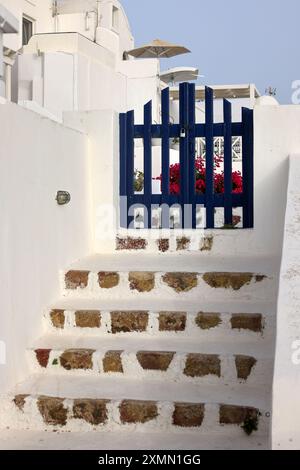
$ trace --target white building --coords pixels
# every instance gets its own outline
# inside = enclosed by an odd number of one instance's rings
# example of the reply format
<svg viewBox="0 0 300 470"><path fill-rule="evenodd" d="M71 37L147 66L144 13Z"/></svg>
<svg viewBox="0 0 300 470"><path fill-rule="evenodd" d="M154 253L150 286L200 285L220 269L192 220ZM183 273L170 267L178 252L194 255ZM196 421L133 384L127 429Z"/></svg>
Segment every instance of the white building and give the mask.
<svg viewBox="0 0 300 470"><path fill-rule="evenodd" d="M112 104L115 110L123 110L137 106L152 98L156 99L157 89L158 60L123 61L123 54L134 47L134 43L127 17L119 1L90 0L60 0L56 1L46 0L17 0L3 2L17 18L19 22L19 33L5 38L4 45L15 59L11 86L7 82L7 98L61 121L63 111L105 109Z"/></svg>
<svg viewBox="0 0 300 470"><path fill-rule="evenodd" d="M213 448L296 449L300 447L299 362L300 308L299 202L300 160L300 106L279 106L273 98L255 100L260 95L253 84L214 87L216 98L229 98L235 103L234 120L238 120L241 104L254 107L254 229L224 230L235 224L223 224L223 230L128 230L120 227L120 142L119 111L135 110L137 124L142 122L143 105L152 98L155 122L160 122L160 67L157 59L129 60L124 53L135 46L128 20L119 0L1 0L0 15L0 52L0 93L6 97L0 107L1 150L0 154L0 446L76 448L144 447L145 443L153 448ZM171 88L171 118L178 119L178 88ZM197 89L197 122L203 122L203 86ZM162 153L159 139L152 139L152 157L158 161ZM145 151L141 142L134 154L142 163ZM68 193L67 204L58 205L60 190ZM178 159L178 151L171 141L171 161ZM37 431L35 443L27 436L28 429ZM215 119L221 120L221 107L216 106ZM16 429L22 431L20 444Z"/></svg>
<svg viewBox="0 0 300 470"><path fill-rule="evenodd" d="M134 47L134 41L128 20L121 3L117 0L12 0L2 2L19 21L19 33L4 37L4 44L7 57L13 67L12 78L10 68L7 69L6 90L6 97L24 106L61 121L63 112L80 110L105 109L111 106L118 111L124 111L131 108L136 110L136 122L142 121L142 105L151 99L154 101L155 120L159 121L160 117L159 104L161 87L166 86L159 83L159 61L155 59L151 60L122 60L128 58L126 52ZM253 105L255 97L253 86L233 86L231 96L235 101L243 97L243 105ZM176 119L176 89L171 94L174 104L172 113ZM220 96L228 96L225 88L223 93L219 90ZM241 104L237 103L236 111L238 115Z"/></svg>
<svg viewBox="0 0 300 470"><path fill-rule="evenodd" d="M6 39L10 34L18 33L18 22L14 15L0 4L0 97L4 97L10 94L11 73L11 69L13 62L10 49L6 47L6 40L4 40L4 34Z"/></svg>

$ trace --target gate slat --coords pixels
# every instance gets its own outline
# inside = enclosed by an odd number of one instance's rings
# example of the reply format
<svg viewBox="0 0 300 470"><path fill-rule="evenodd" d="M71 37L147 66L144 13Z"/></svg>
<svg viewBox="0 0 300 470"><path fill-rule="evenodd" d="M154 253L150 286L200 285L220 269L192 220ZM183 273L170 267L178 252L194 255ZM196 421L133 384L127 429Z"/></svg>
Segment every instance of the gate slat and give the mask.
<svg viewBox="0 0 300 470"><path fill-rule="evenodd" d="M254 178L253 159L253 110L246 108L242 108L242 122L243 126L242 145L242 158L243 180L243 201L244 199L243 208L243 228L253 228L254 224L253 205Z"/></svg>
<svg viewBox="0 0 300 470"><path fill-rule="evenodd" d="M162 92L162 155L162 172L161 191L163 196L167 199L170 193L170 130L170 109L169 92L169 88L165 88ZM162 214L161 221L162 227L167 229L170 227L169 218L169 209L166 203L162 209Z"/></svg>
<svg viewBox="0 0 300 470"><path fill-rule="evenodd" d="M180 95L180 132L185 132L185 137L180 137L180 190L181 212L182 220L181 218L182 227L185 228L185 204L188 204L189 200L189 174L188 170L189 158L189 150L188 127L188 101L189 83L181 83L179 95Z"/></svg>
<svg viewBox="0 0 300 470"><path fill-rule="evenodd" d="M232 214L233 216L232 207L232 108L231 103L227 100L223 100L224 127L224 219L225 225L232 225Z"/></svg>
<svg viewBox="0 0 300 470"><path fill-rule="evenodd" d="M213 123L214 119L213 100L213 90L207 86L205 89L205 127L206 149L206 192L205 190L206 198L206 228L214 228L214 206L213 202L214 190L214 146Z"/></svg>
<svg viewBox="0 0 300 470"><path fill-rule="evenodd" d="M196 120L195 97L195 84L189 84L189 140L189 198L191 206L191 221L190 225L192 228L196 228L196 205L195 196L196 190L195 185L196 185L195 162L195 126Z"/></svg>
<svg viewBox="0 0 300 470"><path fill-rule="evenodd" d="M126 153L127 157L126 172L126 188L128 201L127 203L129 208L131 204L132 198L134 194L134 111L129 111L127 114L126 133L127 131L126 148L127 148ZM129 216L127 210L127 227L129 227L133 219L133 216Z"/></svg>
<svg viewBox="0 0 300 470"><path fill-rule="evenodd" d="M152 224L151 198L152 192L152 140L151 136L152 114L152 100L144 106L144 135L143 137L144 145L144 205L147 210L147 217L144 216L144 228L151 228Z"/></svg>

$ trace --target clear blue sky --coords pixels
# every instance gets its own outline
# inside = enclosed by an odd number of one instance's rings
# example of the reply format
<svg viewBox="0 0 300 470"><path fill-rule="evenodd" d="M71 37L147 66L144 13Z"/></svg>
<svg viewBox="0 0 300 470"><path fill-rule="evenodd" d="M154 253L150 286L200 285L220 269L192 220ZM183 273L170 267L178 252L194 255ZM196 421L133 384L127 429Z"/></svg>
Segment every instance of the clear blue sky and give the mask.
<svg viewBox="0 0 300 470"><path fill-rule="evenodd" d="M197 66L205 77L200 81L205 84L255 83L262 93L270 85L277 88L277 96L281 103L291 103L291 83L295 80L300 80L300 0L155 0L121 0L128 16L137 46L148 42L152 39L159 38L186 45L193 53L172 59L164 59L161 64L164 69L174 66Z"/></svg>

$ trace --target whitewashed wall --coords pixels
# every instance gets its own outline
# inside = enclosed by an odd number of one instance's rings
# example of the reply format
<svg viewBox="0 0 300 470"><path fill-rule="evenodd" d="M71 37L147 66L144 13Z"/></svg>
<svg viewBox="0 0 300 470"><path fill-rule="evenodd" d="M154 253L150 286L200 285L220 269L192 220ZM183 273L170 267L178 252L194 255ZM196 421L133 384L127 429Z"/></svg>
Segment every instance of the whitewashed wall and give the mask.
<svg viewBox="0 0 300 470"><path fill-rule="evenodd" d="M82 133L65 128L58 124L13 104L0 105L1 144L0 149L0 218L1 222L0 239L0 345L6 347L6 365L0 364L0 393L3 393L26 375L26 360L24 351L40 333L42 315L47 305L59 296L59 271L75 260L88 254L92 251L90 181L87 137ZM72 198L70 205L59 207L55 200L56 190L69 190Z"/></svg>
<svg viewBox="0 0 300 470"><path fill-rule="evenodd" d="M91 229L93 234L93 248L94 252L112 252L115 248L116 228L119 218L119 137L119 123L118 114L112 110L102 110L97 111L90 111L78 113L64 113L64 123L72 128L81 130L89 136L89 147L88 147L91 169L91 179L92 201L91 207L92 215Z"/></svg>
<svg viewBox="0 0 300 470"><path fill-rule="evenodd" d="M4 71L3 52L3 32L1 28L0 29L0 96L3 97L5 96L5 80Z"/></svg>
<svg viewBox="0 0 300 470"><path fill-rule="evenodd" d="M72 2L72 0L58 0L58 15L54 21L54 28L55 32L78 32L92 41L96 42L114 53L118 59L122 59L124 51L127 51L133 48L134 43L129 23L125 12L121 4L118 0L88 0L84 0ZM112 13L115 9L115 14Z"/></svg>
<svg viewBox="0 0 300 470"><path fill-rule="evenodd" d="M299 450L300 446L300 338L300 153L290 156L289 180L285 221L282 263L281 267L277 317L277 334L275 366L273 389L272 447L276 450L288 449L293 450Z"/></svg>
<svg viewBox="0 0 300 470"><path fill-rule="evenodd" d="M300 312L299 293L300 287L299 268L300 264L299 237L299 220L300 148L300 106L262 106L255 109L255 213L256 236L265 253L282 254L277 315L277 332L275 356L275 367L273 388L272 445L274 449L299 449L300 443L300 409L299 404L300 388L299 355L300 349L300 326L299 319ZM290 168L288 156L298 154L290 158ZM289 180L289 188L287 192L287 184Z"/></svg>
<svg viewBox="0 0 300 470"><path fill-rule="evenodd" d="M91 2L82 2L84 7L76 12L76 8L72 8L72 4L77 5L72 0L68 0L70 14L60 14L56 17L53 17L52 0L1 0L1 4L9 10L19 21L22 25L22 16L25 15L34 21L34 34L41 33L66 32L78 32L93 41L95 40L101 44L111 49L116 45L115 51L118 57L121 58L125 50L130 50L134 44L128 20L125 12L121 4L118 0L101 0L99 6L99 16L97 13L97 1ZM5 38L5 45L9 48L15 51L19 50L22 46L22 28L20 28L19 34L14 34L13 36ZM112 22L112 11L114 5L119 10L118 19L118 27L114 28ZM87 22L85 16L87 11L91 12ZM96 13L91 13L93 9Z"/></svg>
<svg viewBox="0 0 300 470"><path fill-rule="evenodd" d="M300 106L288 105L284 106L255 106L254 117L255 155L255 228L258 248L267 253L280 255L282 247L283 231L284 226L283 222L286 206L286 198L288 175L288 155L299 152L300 146Z"/></svg>
<svg viewBox="0 0 300 470"><path fill-rule="evenodd" d="M115 90L119 89L126 93L125 86L120 83L120 76L106 69L122 59L124 52L133 48L134 42L129 23L125 12L118 0L86 1L79 2L70 0L57 3L66 5L67 9L63 8L58 10L59 14L54 15L52 0L0 0L2 4L17 18L19 25L19 33L4 37L4 45L12 51L18 51L16 62L13 68L11 88L13 101L18 102L31 109L38 111L42 114L51 115L61 121L61 112L76 109L97 109L101 89L100 109L105 109L107 100L114 105L116 95ZM29 57L30 46L22 48L22 18L25 14L33 23L33 34L49 33L48 38L51 44L63 39L58 50L51 49L46 51L39 47L40 42L34 40L31 49L31 57ZM62 34L76 32L78 37L87 42L83 50L77 51L70 57L67 35ZM49 57L41 56L42 52L48 52ZM113 10L117 10L117 15L114 21ZM56 57L50 57L50 53L56 53ZM58 33L58 37L53 38L53 33ZM110 54L112 59L106 59Z"/></svg>
<svg viewBox="0 0 300 470"><path fill-rule="evenodd" d="M22 18L24 14L35 21L35 33L39 33L47 31L54 31L54 21L52 15L52 0L1 0L1 4L5 7L18 19L20 26L18 34L6 35L4 43L5 46L15 51L19 50L22 46Z"/></svg>
<svg viewBox="0 0 300 470"><path fill-rule="evenodd" d="M19 59L19 103L26 106L30 101L45 109L61 121L64 111L78 111L112 109L118 111L136 109L136 122L142 122L143 110L143 105L152 98L154 102L154 118L158 119L158 89L157 91L159 65L157 60L119 61L111 51L90 41L79 34L73 33L54 35L41 35L34 37L26 48L24 53ZM35 52L39 50L39 55Z"/></svg>

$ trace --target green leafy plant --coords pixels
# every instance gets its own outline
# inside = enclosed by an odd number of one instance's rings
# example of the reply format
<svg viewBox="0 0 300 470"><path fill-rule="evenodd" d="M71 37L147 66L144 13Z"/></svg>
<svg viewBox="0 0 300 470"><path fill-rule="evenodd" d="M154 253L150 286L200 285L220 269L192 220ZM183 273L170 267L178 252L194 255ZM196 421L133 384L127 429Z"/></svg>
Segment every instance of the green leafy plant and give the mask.
<svg viewBox="0 0 300 470"><path fill-rule="evenodd" d="M245 418L244 422L241 427L244 431L246 434L250 436L253 432L258 430L259 418L260 414L256 414L255 416L251 415L253 416L250 415Z"/></svg>
<svg viewBox="0 0 300 470"><path fill-rule="evenodd" d="M232 220L233 220L232 224L224 224L224 226L220 228L222 229L225 230L233 230L237 228L237 226L241 221L241 216L235 215L233 215Z"/></svg>
<svg viewBox="0 0 300 470"><path fill-rule="evenodd" d="M139 192L143 191L144 187L144 174L142 171L136 170L135 169L134 176L134 190L135 192Z"/></svg>
<svg viewBox="0 0 300 470"><path fill-rule="evenodd" d="M52 365L58 365L58 359L56 358L52 361Z"/></svg>

